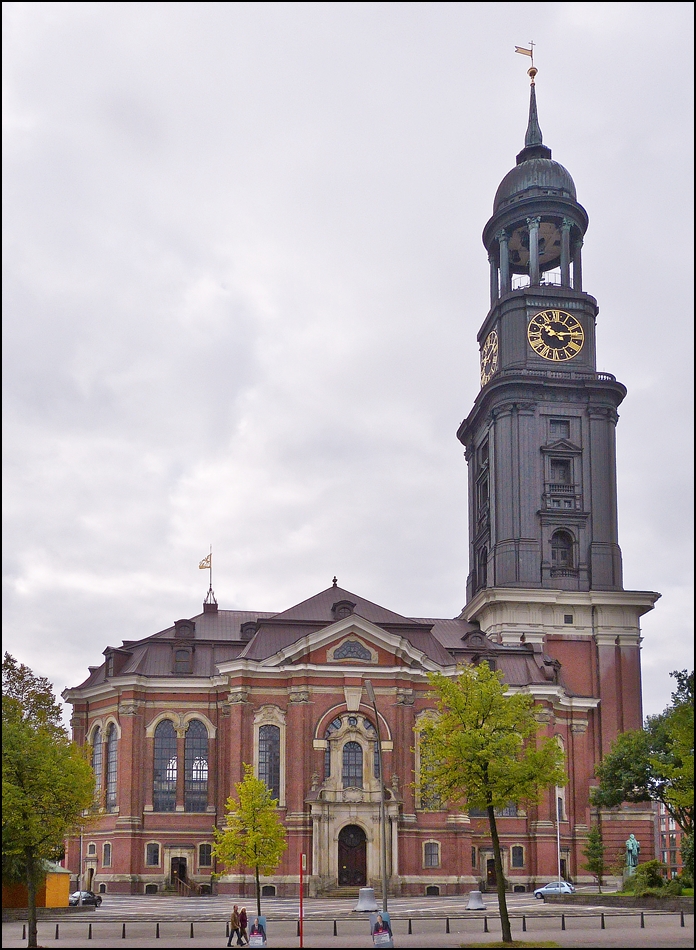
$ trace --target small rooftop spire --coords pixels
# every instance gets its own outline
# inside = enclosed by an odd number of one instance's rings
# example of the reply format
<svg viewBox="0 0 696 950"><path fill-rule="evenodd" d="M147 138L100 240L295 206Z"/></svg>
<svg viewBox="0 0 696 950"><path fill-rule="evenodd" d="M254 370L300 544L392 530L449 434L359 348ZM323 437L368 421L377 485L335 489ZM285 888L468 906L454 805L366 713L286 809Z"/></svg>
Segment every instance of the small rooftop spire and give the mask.
<svg viewBox="0 0 696 950"><path fill-rule="evenodd" d="M338 585L338 581L336 576L334 576L332 581L333 585L333 587L337 587Z"/></svg>

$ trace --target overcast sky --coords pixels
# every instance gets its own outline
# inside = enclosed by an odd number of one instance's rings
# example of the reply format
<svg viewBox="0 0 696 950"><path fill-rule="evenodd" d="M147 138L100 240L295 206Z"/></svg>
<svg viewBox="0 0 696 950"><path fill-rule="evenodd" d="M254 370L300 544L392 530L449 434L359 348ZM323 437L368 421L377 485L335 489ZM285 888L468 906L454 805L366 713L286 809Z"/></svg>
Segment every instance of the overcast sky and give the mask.
<svg viewBox="0 0 696 950"><path fill-rule="evenodd" d="M4 648L62 689L80 684L107 646L149 635L201 610L209 578L197 565L213 544L215 592L222 609L282 610L328 587L335 573L343 587L407 616L456 616L464 605L467 570L466 462L455 434L479 390L477 332L488 310L488 263L481 239L497 186L523 145L528 105L528 60L513 49L534 39L540 126L555 158L570 170L590 219L583 259L585 289L598 299L597 369L614 373L628 388L617 431L620 533L626 589L661 591L657 608L643 619L644 712L658 713L671 698L670 670L693 667L692 520L692 3L4 3L5 249L5 439Z"/></svg>

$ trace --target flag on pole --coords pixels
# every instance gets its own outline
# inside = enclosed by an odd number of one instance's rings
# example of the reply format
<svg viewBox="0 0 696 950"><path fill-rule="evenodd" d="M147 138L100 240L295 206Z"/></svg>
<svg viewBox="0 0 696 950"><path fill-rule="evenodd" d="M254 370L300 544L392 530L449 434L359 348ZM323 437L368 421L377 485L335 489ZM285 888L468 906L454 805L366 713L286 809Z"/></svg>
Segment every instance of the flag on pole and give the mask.
<svg viewBox="0 0 696 950"><path fill-rule="evenodd" d="M526 55L532 57L533 55L533 49L529 49L517 46L515 48L515 52Z"/></svg>
<svg viewBox="0 0 696 950"><path fill-rule="evenodd" d="M207 569L211 568L212 564L212 554L208 554L204 559L199 562L199 569Z"/></svg>

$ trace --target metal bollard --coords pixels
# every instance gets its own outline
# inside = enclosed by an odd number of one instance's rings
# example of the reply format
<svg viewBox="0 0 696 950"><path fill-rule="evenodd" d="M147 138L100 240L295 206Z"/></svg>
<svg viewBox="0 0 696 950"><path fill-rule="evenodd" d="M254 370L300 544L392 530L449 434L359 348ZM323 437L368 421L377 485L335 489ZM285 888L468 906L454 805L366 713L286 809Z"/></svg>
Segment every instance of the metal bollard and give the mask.
<svg viewBox="0 0 696 950"><path fill-rule="evenodd" d="M488 933L489 932L487 916L484 916L484 933Z"/></svg>
<svg viewBox="0 0 696 950"><path fill-rule="evenodd" d="M190 938L193 938L194 936L194 925L193 921L191 921L190 926Z"/></svg>
<svg viewBox="0 0 696 950"><path fill-rule="evenodd" d="M600 913L601 921L601 928L602 930L606 929L605 926L605 917L604 913Z"/></svg>
<svg viewBox="0 0 696 950"><path fill-rule="evenodd" d="M337 936L337 922L335 919L333 922L333 936Z"/></svg>
<svg viewBox="0 0 696 950"><path fill-rule="evenodd" d="M158 921L156 924L156 932L155 937L158 938L160 937L160 924Z"/></svg>
<svg viewBox="0 0 696 950"><path fill-rule="evenodd" d="M523 932L526 932L527 928L526 923L526 917L527 916L523 915L522 922L522 928Z"/></svg>
<svg viewBox="0 0 696 950"><path fill-rule="evenodd" d="M565 917L564 913L561 916L561 928L564 932L566 930Z"/></svg>
<svg viewBox="0 0 696 950"><path fill-rule="evenodd" d="M644 912L641 912L640 917L640 925L641 929L645 929L645 925Z"/></svg>
<svg viewBox="0 0 696 950"><path fill-rule="evenodd" d="M229 926L229 922L226 922L226 928L225 937L228 938L229 938L230 933Z"/></svg>
<svg viewBox="0 0 696 950"><path fill-rule="evenodd" d="M125 939L126 937L126 924L127 923L123 922L122 927L122 939Z"/></svg>
<svg viewBox="0 0 696 950"><path fill-rule="evenodd" d="M92 940L92 925L91 922L88 926L88 939Z"/></svg>
<svg viewBox="0 0 696 950"><path fill-rule="evenodd" d="M60 925L56 924L55 933L55 939L58 940L59 938L59 926Z"/></svg>
<svg viewBox="0 0 696 950"><path fill-rule="evenodd" d="M297 934L296 934L299 938L300 934L300 922L298 918L297 925Z"/></svg>
<svg viewBox="0 0 696 950"><path fill-rule="evenodd" d="M445 931L448 935L450 932L450 924L449 917L446 917L446 931Z"/></svg>
<svg viewBox="0 0 696 950"><path fill-rule="evenodd" d="M26 924L23 924L22 939L23 940L27 939L26 938ZM683 918L683 913L682 916ZM682 925L683 927L683 922Z"/></svg>
<svg viewBox="0 0 696 950"><path fill-rule="evenodd" d="M681 916L680 925L683 928L685 925L684 916L684 912L682 909L680 916Z"/></svg>
<svg viewBox="0 0 696 950"><path fill-rule="evenodd" d="M412 922L410 917L408 920L408 934L412 934Z"/></svg>

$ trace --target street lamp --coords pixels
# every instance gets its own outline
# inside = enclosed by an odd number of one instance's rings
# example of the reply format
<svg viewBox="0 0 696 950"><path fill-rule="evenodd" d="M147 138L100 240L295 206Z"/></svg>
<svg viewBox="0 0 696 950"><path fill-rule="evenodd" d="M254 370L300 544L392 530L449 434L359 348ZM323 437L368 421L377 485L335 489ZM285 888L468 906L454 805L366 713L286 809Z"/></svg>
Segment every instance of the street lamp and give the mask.
<svg viewBox="0 0 696 950"><path fill-rule="evenodd" d="M364 686L374 710L377 735L377 745L379 768L380 790L380 820L381 842L381 866L382 888L382 900L383 912L387 913L388 909L387 886L387 856L384 772L381 739L381 733L374 689L370 680L364 680Z"/></svg>

